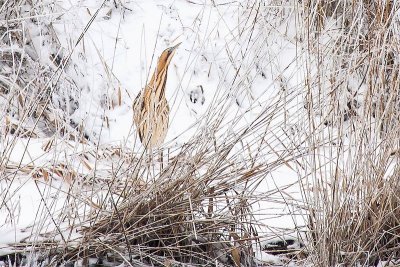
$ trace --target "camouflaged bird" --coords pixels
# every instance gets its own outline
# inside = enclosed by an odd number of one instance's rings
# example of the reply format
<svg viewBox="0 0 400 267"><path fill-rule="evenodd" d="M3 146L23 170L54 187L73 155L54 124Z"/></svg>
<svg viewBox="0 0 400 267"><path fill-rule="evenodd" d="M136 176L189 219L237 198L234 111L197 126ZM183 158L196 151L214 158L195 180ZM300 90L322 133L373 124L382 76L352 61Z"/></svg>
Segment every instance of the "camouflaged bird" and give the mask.
<svg viewBox="0 0 400 267"><path fill-rule="evenodd" d="M133 118L140 140L146 149L147 150L161 146L165 139L169 125L169 117L170 109L165 94L165 89L167 80L168 68L177 48L180 44L175 45L175 46L165 49L162 53L158 61L158 63L149 83L145 87L137 96L133 104L133 112L134 116Z"/></svg>

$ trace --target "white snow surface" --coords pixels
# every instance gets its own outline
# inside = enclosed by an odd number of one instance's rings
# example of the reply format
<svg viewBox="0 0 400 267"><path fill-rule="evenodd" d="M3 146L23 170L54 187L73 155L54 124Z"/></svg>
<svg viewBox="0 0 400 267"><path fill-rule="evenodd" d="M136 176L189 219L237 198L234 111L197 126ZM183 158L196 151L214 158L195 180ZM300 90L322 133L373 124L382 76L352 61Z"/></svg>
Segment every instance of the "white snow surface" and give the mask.
<svg viewBox="0 0 400 267"><path fill-rule="evenodd" d="M236 117L241 119L234 125L226 125L227 132L245 126L276 99L278 90L287 90L292 107L281 107L279 119L269 131L272 136L279 136L290 143L291 139L300 138L302 126L295 122L302 116L296 106L302 105L301 94L296 91L303 80L302 56L296 40L296 26L290 5L276 9L260 8L259 13L245 1L197 1L179 0L173 1L155 0L117 1L118 7L114 6L114 1L82 0L58 1L46 0L41 7L39 21L53 26L63 50L56 52L53 43L40 33L40 27L27 20L26 25L30 31L36 50L41 52L38 59L44 63L49 60L49 54L55 52L66 56L71 55L71 63L66 69L67 74L76 82L75 86L79 89L79 107L69 115L74 122L83 124L88 135L102 147L123 147L130 151L143 151L132 123L132 102L151 75L159 55L165 48L181 43L173 59L169 70L166 94L171 107L170 124L165 146L173 148L185 143L204 125L205 119L211 108L219 101L229 99L227 122ZM26 174L12 173L2 179L0 185L4 202L0 207L0 255L11 252L11 245L29 240L33 242L46 239L46 234L59 230L54 225L63 226L66 213L74 211L64 205L70 191L83 189L76 184L72 185L67 181L53 179L49 181L32 179L32 173L45 167L58 166L65 161L76 168L77 173L90 173L94 163L91 159L81 159L79 152L90 150L82 144L58 140L50 151L45 151L44 146L53 138L18 139L12 151L7 151L7 137L0 146L8 156L10 165L23 166L27 169ZM261 183L256 193L271 196L266 200L254 204L255 217L262 222L260 232L266 235L296 238L294 228L301 228L304 224L301 214L290 206L301 200L297 173L294 166L288 164L273 170ZM260 251L259 258L278 264L280 260ZM99 162L96 171L107 172L111 166ZM271 153L271 157L265 159L266 163L278 156ZM76 232L68 232L68 238L72 240ZM293 136L286 136L284 132L292 132ZM280 149L278 140L275 149ZM287 236L292 231L295 236Z"/></svg>

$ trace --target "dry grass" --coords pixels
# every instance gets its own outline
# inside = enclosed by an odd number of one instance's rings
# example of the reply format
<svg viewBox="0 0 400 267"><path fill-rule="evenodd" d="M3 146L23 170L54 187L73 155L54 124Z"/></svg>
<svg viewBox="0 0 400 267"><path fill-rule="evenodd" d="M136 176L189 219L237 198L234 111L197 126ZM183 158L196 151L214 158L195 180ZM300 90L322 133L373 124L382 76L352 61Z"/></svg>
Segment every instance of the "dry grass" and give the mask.
<svg viewBox="0 0 400 267"><path fill-rule="evenodd" d="M397 260L399 256L398 222L399 206L398 192L399 188L398 179L399 119L399 47L398 14L399 6L397 2L353 1L331 1L327 4L317 1L304 1L307 41L312 55L318 60L316 74L309 80L308 97L308 108L310 115L309 126L315 134L309 141L307 146L314 147L322 139L327 145L316 149L313 156L304 159L313 170L309 178L314 186L308 188L310 237L314 264L320 266L331 266L342 263L349 266L357 264L366 265L374 265L381 261Z"/></svg>
<svg viewBox="0 0 400 267"><path fill-rule="evenodd" d="M20 20L21 10L13 1L2 3L2 19L7 18L8 22L0 25L0 69L1 119L5 122L2 131L1 177L7 188L0 193L0 208L12 220L16 208L9 201L12 187L20 177L32 176L37 187L57 189L57 196L65 197L65 203L55 212L53 200L45 191L41 192L45 212L37 217L32 239L13 245L17 251L42 251L49 266L66 261L80 261L87 266L92 258L123 263L129 266L175 266L181 264L200 266L222 264L232 266L255 266L255 252L266 239L281 238L279 230L273 237L262 230L266 227L259 219L255 204L269 201L290 207L288 213L294 217L300 210L307 222L306 249L291 251L297 259L307 256L305 262L315 266L354 265L375 265L380 261L399 260L399 191L398 166L400 126L399 67L399 5L394 1L272 1L270 6L254 0L247 3L247 19L236 37L249 38L252 49L242 49L239 67L226 47L236 74L230 83L230 92L224 92L222 82L207 114L198 121L198 131L184 146L168 147L151 155L135 152L123 146L112 147L99 145L87 132L84 125L79 125L68 119L80 90L68 73L69 68L78 69L72 53L65 55L50 24L43 27L42 33L52 46L53 51L48 59L39 61L29 33ZM44 145L45 151L70 149L75 152L62 163L55 159L43 166L10 162L9 155L21 138L31 139L50 138ZM282 70L271 63L277 55L265 48L269 35L278 32L297 45L295 64L301 66L296 74L305 77L297 84ZM282 188L260 193L259 187L273 171L283 166L297 172L304 203L294 199ZM261 101L246 91L254 81L250 79L253 69L263 77L265 69L271 70L276 89L269 99ZM233 95L241 95L258 103L233 118L229 112ZM294 35L279 32L286 20L296 20ZM57 228L46 232L47 214ZM257 109L258 116L248 119L245 115ZM121 105L121 89L119 89L117 105ZM63 180L63 185L57 188L56 179ZM114 75L106 67L109 80ZM241 127L237 126L244 119L248 121ZM28 1L22 1L24 5L36 5ZM159 163L160 154L164 154L163 163ZM91 19L81 37L91 25ZM108 110L115 106L108 103ZM295 231L305 230L300 226Z"/></svg>

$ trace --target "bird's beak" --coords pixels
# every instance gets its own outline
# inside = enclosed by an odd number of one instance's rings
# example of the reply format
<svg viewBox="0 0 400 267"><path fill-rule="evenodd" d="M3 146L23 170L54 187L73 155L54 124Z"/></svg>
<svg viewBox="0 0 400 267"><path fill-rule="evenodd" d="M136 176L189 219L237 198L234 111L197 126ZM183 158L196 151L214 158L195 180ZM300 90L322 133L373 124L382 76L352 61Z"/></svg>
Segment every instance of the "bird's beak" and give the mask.
<svg viewBox="0 0 400 267"><path fill-rule="evenodd" d="M170 48L170 52L173 52L174 51L180 46L181 42L179 43L174 46Z"/></svg>

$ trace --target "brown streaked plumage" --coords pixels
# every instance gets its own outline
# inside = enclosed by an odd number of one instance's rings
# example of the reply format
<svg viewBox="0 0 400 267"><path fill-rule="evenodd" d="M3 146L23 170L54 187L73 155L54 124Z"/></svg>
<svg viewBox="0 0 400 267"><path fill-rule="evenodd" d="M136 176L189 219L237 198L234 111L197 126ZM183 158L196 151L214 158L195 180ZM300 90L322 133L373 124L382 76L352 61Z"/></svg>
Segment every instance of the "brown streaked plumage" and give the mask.
<svg viewBox="0 0 400 267"><path fill-rule="evenodd" d="M137 96L133 104L134 123L135 123L139 136L140 140L147 150L160 146L163 143L167 133L169 124L169 106L165 94L165 89L167 78L168 68L176 49L180 44L166 49L162 53L158 61L158 63L149 83L145 87Z"/></svg>

